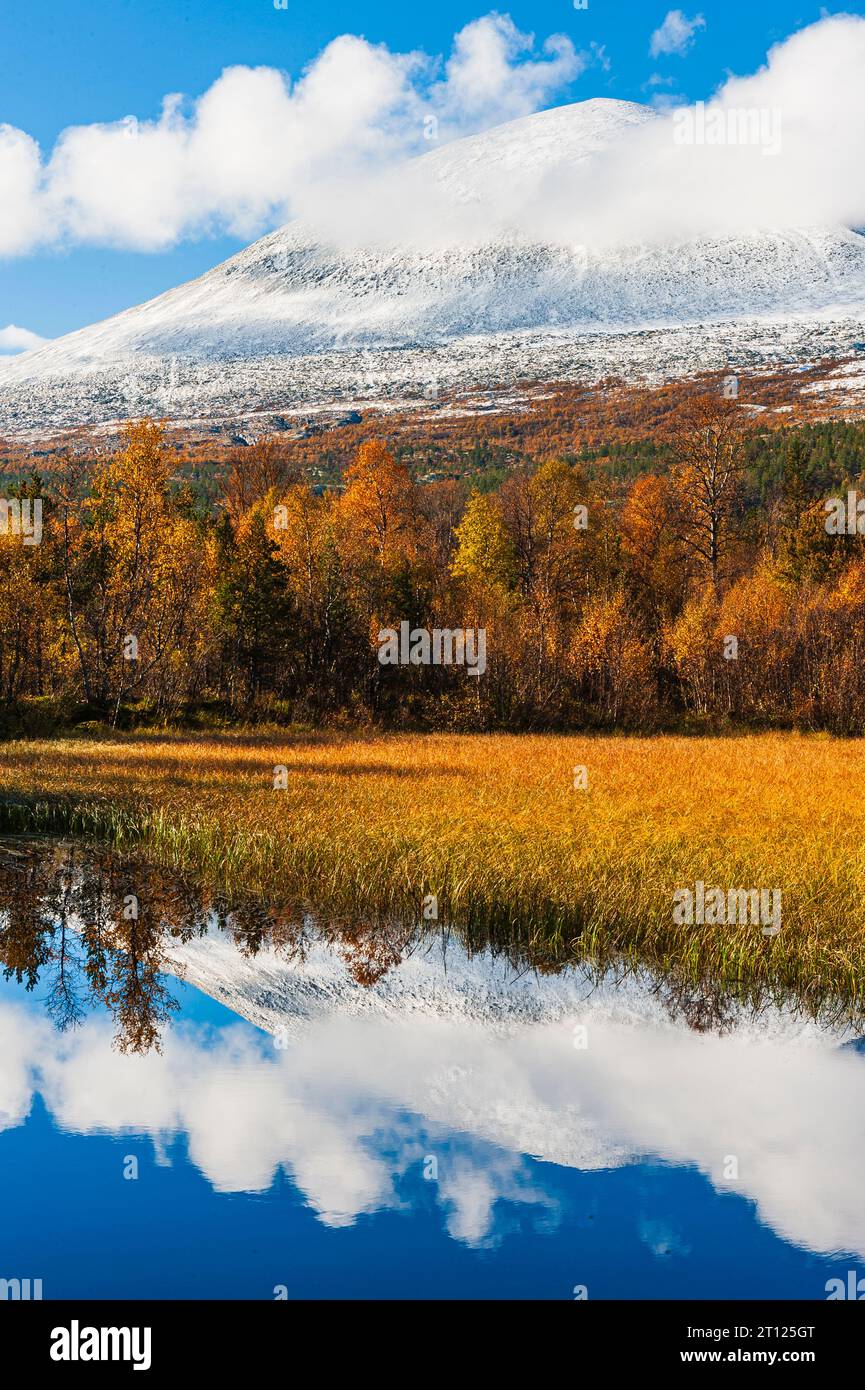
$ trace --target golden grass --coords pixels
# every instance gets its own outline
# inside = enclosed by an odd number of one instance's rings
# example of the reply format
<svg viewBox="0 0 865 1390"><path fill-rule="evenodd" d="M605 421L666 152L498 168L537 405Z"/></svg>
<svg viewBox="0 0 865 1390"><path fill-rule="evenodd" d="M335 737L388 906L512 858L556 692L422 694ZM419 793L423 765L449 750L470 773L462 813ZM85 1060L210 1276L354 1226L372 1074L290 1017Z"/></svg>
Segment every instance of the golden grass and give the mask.
<svg viewBox="0 0 865 1390"><path fill-rule="evenodd" d="M814 1012L834 997L854 1014L862 1013L865 945L861 908L865 869L865 742L788 734L711 738L653 737L382 735L226 736L141 735L94 741L75 739L5 744L0 771L1 823L8 829L76 829L203 879L209 886L258 893L275 902L308 901L323 913L418 918L424 894L437 894L441 921L452 922L470 944L487 938L551 964L575 954L602 964L617 958L684 978L737 988L751 998L790 989ZM673 893L700 880L723 887L781 888L784 920L778 937L765 938L759 926L677 926L672 915ZM574 790L574 766L588 767L589 790ZM288 789L274 791L274 766L288 767Z"/></svg>

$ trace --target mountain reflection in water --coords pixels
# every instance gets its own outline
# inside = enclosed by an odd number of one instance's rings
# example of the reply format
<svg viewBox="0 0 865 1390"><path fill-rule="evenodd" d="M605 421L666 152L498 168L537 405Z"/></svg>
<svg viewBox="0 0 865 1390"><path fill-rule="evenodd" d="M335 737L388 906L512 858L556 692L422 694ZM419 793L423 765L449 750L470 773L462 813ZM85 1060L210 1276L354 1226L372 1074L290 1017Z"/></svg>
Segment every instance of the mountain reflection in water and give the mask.
<svg viewBox="0 0 865 1390"><path fill-rule="evenodd" d="M318 924L308 913L204 896L176 877L127 864L97 849L16 841L0 848L0 954L6 978L0 997L0 1169L15 1192L1 1251L45 1282L51 1297L79 1291L82 1231L58 1238L70 1223L102 1221L106 1204L134 1229L138 1255L109 1277L101 1254L92 1287L117 1296L152 1294L148 1261L166 1277L162 1243L172 1231L171 1296L270 1296L291 1251L305 1273L292 1293L569 1297L573 1284L588 1283L594 1297L736 1296L823 1297L824 1280L865 1249L858 1161L865 1136L865 1062L852 1038L779 1008L752 1015L724 1000L542 964L455 937L446 945L417 926ZM372 1221L364 1261L325 1254L297 1211L335 1238ZM225 1248L203 1274L177 1251L195 1248L217 1220ZM493 1262L459 1270L437 1242L440 1237ZM138 1155L148 1182L125 1185L118 1176L128 1155ZM216 1216L201 1191L251 1205ZM55 1203L50 1175L62 1139L66 1177ZM72 1144L88 1146L87 1162L68 1156ZM108 1141L118 1147L114 1157L92 1157Z"/></svg>
<svg viewBox="0 0 865 1390"><path fill-rule="evenodd" d="M253 958L266 946L286 960L301 962L315 928L309 914L295 908L270 906L252 898L232 899L198 888L177 874L120 857L100 847L19 839L0 841L0 961L6 978L40 989L48 1015L61 1032L79 1023L92 1006L107 1007L116 1025L116 1044L122 1052L142 1053L159 1046L161 1030L177 1007L165 974L177 974L176 948L192 940L222 933L242 957ZM415 932L383 923L334 928L334 937L359 984L372 985L409 948Z"/></svg>
<svg viewBox="0 0 865 1390"><path fill-rule="evenodd" d="M122 857L100 846L22 838L0 840L0 964L6 977L39 992L49 1016L60 1031L79 1024L91 1007L106 1007L115 1022L117 1047L123 1052L144 1053L160 1045L161 1032L177 1007L168 976L184 976L182 947L207 938L230 943L240 963L267 954L298 966L305 964L309 951L324 940L345 964L349 977L360 987L371 988L422 945L436 939L447 949L506 960L515 972L548 978L575 964L574 958L466 932L453 941L428 923L321 921L307 908L211 892L173 872ZM722 1031L734 1017L733 1001L722 991L677 980L649 981L642 979L662 1000L668 1012L696 1030Z"/></svg>

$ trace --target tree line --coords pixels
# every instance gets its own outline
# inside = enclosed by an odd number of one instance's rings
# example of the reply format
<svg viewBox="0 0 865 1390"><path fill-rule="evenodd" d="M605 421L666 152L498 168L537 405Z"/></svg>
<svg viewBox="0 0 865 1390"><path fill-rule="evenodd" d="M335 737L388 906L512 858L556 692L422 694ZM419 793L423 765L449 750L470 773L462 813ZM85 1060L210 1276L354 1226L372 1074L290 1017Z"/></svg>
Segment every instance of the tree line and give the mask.
<svg viewBox="0 0 865 1390"><path fill-rule="evenodd" d="M458 480L418 484L407 465L380 440L362 443L338 490L313 491L272 438L237 453L208 502L177 474L178 458L153 420L131 423L118 453L102 458L60 457L47 480L33 477L17 494L43 501L40 543L0 528L0 700L10 729L20 711L59 710L70 720L318 720L448 729L668 728L734 721L860 733L865 725L865 551L856 523L841 535L827 530L826 486L854 489L860 472L854 456L818 464L796 430L780 433L767 467L747 411L713 392L685 399L664 445L663 466L621 482L588 471L576 453L512 469L496 490L470 490ZM455 664L382 664L380 634L406 623L423 631L483 630L486 644L485 670L478 676Z"/></svg>

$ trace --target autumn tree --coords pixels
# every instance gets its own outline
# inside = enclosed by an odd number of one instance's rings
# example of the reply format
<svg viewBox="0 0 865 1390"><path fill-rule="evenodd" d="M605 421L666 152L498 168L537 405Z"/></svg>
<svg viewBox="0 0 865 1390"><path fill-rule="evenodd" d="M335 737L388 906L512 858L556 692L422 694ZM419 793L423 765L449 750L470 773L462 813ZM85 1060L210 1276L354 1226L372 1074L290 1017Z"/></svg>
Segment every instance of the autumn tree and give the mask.
<svg viewBox="0 0 865 1390"><path fill-rule="evenodd" d="M678 507L678 531L683 546L708 573L716 590L728 565L734 516L743 467L743 431L740 411L736 401L707 393L694 397L681 408L673 444L676 465L671 474Z"/></svg>
<svg viewBox="0 0 865 1390"><path fill-rule="evenodd" d="M369 660L376 648L376 633L403 621L425 623L434 590L430 545L426 544L427 527L416 501L416 491L408 469L380 440L363 444L345 475L345 490L335 511L339 551L344 565L350 597L359 628L366 628L368 661L361 690L374 711L396 711L405 692L398 669ZM411 678L421 682L422 674L415 669Z"/></svg>
<svg viewBox="0 0 865 1390"><path fill-rule="evenodd" d="M569 661L579 683L580 695L594 717L612 725L623 724L637 728L651 721L657 706L657 674L651 646L636 614L630 610L623 589L609 595L599 594L591 599L574 634L569 653Z"/></svg>
<svg viewBox="0 0 865 1390"><path fill-rule="evenodd" d="M96 465L85 489L83 470L75 463L66 467L59 491L59 539L68 624L86 698L116 718L123 700L146 684L175 653L182 661L201 617L197 596L202 555L201 539L194 521L178 514L171 504L169 482L173 465L160 427L148 419L126 427L123 450Z"/></svg>
<svg viewBox="0 0 865 1390"><path fill-rule="evenodd" d="M52 553L46 526L41 543L37 545L26 544L23 535L10 532L0 535L0 699L13 703L26 693L41 695L45 687L46 666L50 663L52 634L61 619L57 592L51 585L51 567Z"/></svg>
<svg viewBox="0 0 865 1390"><path fill-rule="evenodd" d="M559 460L550 460L532 472L522 470L502 487L501 506L516 559L517 578L522 592L546 613L566 607L575 612L588 593L588 577L594 541L601 533L600 507L593 511L589 487L580 470Z"/></svg>
<svg viewBox="0 0 865 1390"><path fill-rule="evenodd" d="M680 535L678 498L669 477L648 474L638 478L633 484L622 512L621 525L622 553L630 587L644 612L657 624L677 611L685 597L693 561Z"/></svg>
<svg viewBox="0 0 865 1390"><path fill-rule="evenodd" d="M255 504L274 491L280 493L300 480L300 473L296 464L288 457L285 446L276 435L262 437L249 446L236 447L229 456L227 472L219 478L219 490L222 503L234 524Z"/></svg>
<svg viewBox="0 0 865 1390"><path fill-rule="evenodd" d="M338 531L333 497L317 495L303 484L295 484L283 493L275 494L270 529L286 585L291 595L296 635L298 682L296 693L307 702L321 708L335 707L350 698L353 682L368 656L368 641L364 623L353 618L348 583L338 544Z"/></svg>
<svg viewBox="0 0 865 1390"><path fill-rule="evenodd" d="M470 497L462 520L455 529L456 549L451 567L453 577L472 583L479 583L507 589L513 584L516 576L516 559L513 546L504 523L497 499L474 490Z"/></svg>
<svg viewBox="0 0 865 1390"><path fill-rule="evenodd" d="M412 563L418 556L418 518L412 481L407 466L397 461L383 442L374 440L361 445L356 458L345 472L345 490L340 500L341 544L346 555L359 569L371 563L383 571L392 573Z"/></svg>

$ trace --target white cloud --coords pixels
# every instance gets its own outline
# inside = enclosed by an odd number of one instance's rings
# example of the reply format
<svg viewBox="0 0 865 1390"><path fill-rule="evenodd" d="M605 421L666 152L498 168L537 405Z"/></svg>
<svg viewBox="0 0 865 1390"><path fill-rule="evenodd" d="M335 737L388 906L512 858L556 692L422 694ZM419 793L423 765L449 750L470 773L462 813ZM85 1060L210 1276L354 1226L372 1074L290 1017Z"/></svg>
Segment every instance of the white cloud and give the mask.
<svg viewBox="0 0 865 1390"><path fill-rule="evenodd" d="M534 44L533 36L522 34L507 15L492 14L467 25L455 38L453 54L447 62L445 79L433 87L431 94L433 104L441 109L448 121L455 126L464 125L467 119L480 127L526 114L542 105L549 93L570 81L585 67L587 61L577 55L570 40L561 34L546 39L543 48L546 57L538 59L530 57Z"/></svg>
<svg viewBox="0 0 865 1390"><path fill-rule="evenodd" d="M48 340L29 330L13 324L0 329L0 354L7 354L23 352L41 345Z"/></svg>
<svg viewBox="0 0 865 1390"><path fill-rule="evenodd" d="M49 158L43 161L37 144L23 131L0 125L0 255L18 255L46 243L94 243L157 251L185 238L224 231L247 238L296 214L313 190L367 173L424 150L425 121L432 116L438 139L450 139L535 110L574 79L587 64L566 36L552 35L537 52L533 36L520 33L508 16L493 13L466 25L455 37L451 55L445 63L420 53L400 54L348 34L333 40L294 84L274 68L229 67L191 107L180 95L166 96L160 117L153 121L124 120L68 128L60 136Z"/></svg>
<svg viewBox="0 0 865 1390"><path fill-rule="evenodd" d="M611 59L607 55L606 45L592 41L590 44L590 50L595 63L605 72L611 71L612 65Z"/></svg>
<svg viewBox="0 0 865 1390"><path fill-rule="evenodd" d="M865 18L838 15L815 23L771 48L764 66L751 76L729 77L707 106L727 130L756 129L758 138L680 141L685 110L659 111L655 119L633 129L593 159L549 174L534 190L531 206L520 209L520 224L537 237L606 246L688 242L703 237L724 237L764 230L799 230L823 227L865 228L865 87L861 75L865 65ZM514 210L504 206L502 217Z"/></svg>
<svg viewBox="0 0 865 1390"><path fill-rule="evenodd" d="M39 188L41 172L39 147L31 137L7 124L1 124L0 129L0 256L12 255L26 250L41 234L41 215Z"/></svg>
<svg viewBox="0 0 865 1390"><path fill-rule="evenodd" d="M38 146L23 132L0 126L0 254L19 254L53 241L158 249L187 238L226 230L246 240L297 215L337 240L488 240L503 232L585 247L679 241L756 230L865 225L865 19L853 16L826 17L773 47L759 72L727 80L710 101L723 118L748 111L765 123L774 152L767 158L765 142L681 144L676 138L679 113L665 109L677 99L656 74L650 81L655 118L627 125L628 107L591 109L551 145L527 141L511 163L479 144L451 178L445 142L539 109L600 54L578 54L562 36L539 43L518 32L508 17L492 13L459 31L446 62L421 53L399 54L346 35L330 44L293 85L272 68L231 67L194 103L169 95L158 120L71 127L40 166ZM587 151L566 137L572 127L587 132ZM407 156L435 150L434 158L403 166Z"/></svg>
<svg viewBox="0 0 865 1390"><path fill-rule="evenodd" d="M657 1156L669 1165L700 1170L716 1191L734 1193L756 1204L758 1219L788 1242L818 1252L850 1251L865 1256L865 1212L861 1198L861 1139L865 1114L862 1057L838 1047L832 1035L772 1012L723 1036L697 1033L664 1019L658 1002L634 989L581 988L574 976L547 978L532 996L545 1017L530 1023L494 1010L496 1022L466 1016L492 980L479 965L466 977L454 956L441 1014L424 1014L405 1002L424 997L433 1010L442 974L406 964L411 984L376 1016L374 993L359 1014L339 1013L339 987L321 1016L302 1020L293 1011L301 997L293 967L267 953L248 969L233 959L250 996L258 997L263 978L273 1001L271 1017L299 1025L287 1048L279 1051L241 1024L211 1034L191 1023L166 1031L163 1053L127 1057L111 1049L108 1019L92 1018L76 1031L59 1035L29 1008L0 1000L0 1132L23 1125L38 1091L58 1128L73 1134L149 1134L159 1154L176 1134L186 1134L190 1160L218 1192L267 1192L280 1168L289 1175L320 1222L331 1227L349 1226L363 1213L400 1208L399 1178L431 1153L439 1158L438 1180L429 1186L452 1238L472 1246L490 1245L502 1236L503 1203L515 1204L548 1229L558 1218L556 1199L545 1191L547 1167L525 1164L523 1155L589 1173ZM684 1251L684 1239L654 1213L640 1222L639 1236L661 1257ZM231 983L218 942L197 942L189 958L200 963L217 947L214 980ZM574 1053L573 1024L588 1023L592 1047ZM725 1156L738 1157L738 1179L726 1172Z"/></svg>
<svg viewBox="0 0 865 1390"><path fill-rule="evenodd" d="M700 13L690 20L682 10L676 9L668 12L662 24L652 35L650 45L650 56L655 57L663 55L684 55L694 41L696 31L705 27L705 19Z"/></svg>

